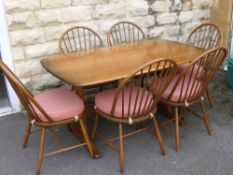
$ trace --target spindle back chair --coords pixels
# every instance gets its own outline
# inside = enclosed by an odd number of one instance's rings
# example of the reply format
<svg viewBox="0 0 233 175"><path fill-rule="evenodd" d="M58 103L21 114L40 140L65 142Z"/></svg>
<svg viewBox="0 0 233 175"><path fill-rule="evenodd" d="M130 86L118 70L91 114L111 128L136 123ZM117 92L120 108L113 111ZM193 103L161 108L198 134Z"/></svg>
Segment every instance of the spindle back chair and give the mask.
<svg viewBox="0 0 233 175"><path fill-rule="evenodd" d="M87 27L81 26L74 26L65 31L62 35L59 41L59 50L61 54L67 54L71 53L76 52L91 50L91 49L103 47L103 42L99 35L93 30Z"/></svg>
<svg viewBox="0 0 233 175"><path fill-rule="evenodd" d="M59 120L59 119L55 120L54 113L50 115L47 112L36 99L37 96L34 96L23 84L9 68L0 60L0 69L6 77L9 82L17 95L27 113L28 120L28 124L25 133L24 137L23 148L26 148L31 133L41 132L41 136L39 149L37 161L37 175L41 173L42 162L44 157L50 156L59 153L68 151L81 146L87 146L90 153L92 157L94 157L93 150L85 125L83 121L83 112L75 114L75 116L65 116L64 119ZM75 122L79 122L81 126L82 135L83 133L85 143L80 144L68 147L65 147L60 138L57 134L54 128L61 125L65 125L73 123L77 123ZM55 139L55 140L59 145L61 149L48 153L44 154L45 135L47 129L49 130ZM65 91L74 96L75 99L79 99L78 96L68 90L60 90L61 93ZM41 128L38 130L32 131L32 125ZM52 90L45 93L48 94L54 90ZM80 107L77 103L75 108ZM46 103L49 104L48 97ZM61 97L60 100L64 100ZM67 109L64 108L63 111Z"/></svg>
<svg viewBox="0 0 233 175"><path fill-rule="evenodd" d="M96 48L100 48L104 46L103 42L99 35L93 30L87 27L83 26L74 26L65 31L60 38L59 43L59 50L61 54L68 54L68 55L74 52L82 52L89 51ZM85 87L86 89L100 87L100 91L102 91L103 87L106 85L110 85L110 84L116 87L117 83L116 81L112 82L111 82L98 85L89 86ZM72 90L79 91L80 91L80 88L79 88L72 86Z"/></svg>
<svg viewBox="0 0 233 175"><path fill-rule="evenodd" d="M120 171L123 172L124 166L123 137L128 136L147 130L151 131L148 127L144 127L130 133L125 134L123 135L122 128L124 123L129 125L141 123L152 118L156 132L152 131L158 140L162 154L165 154L163 141L160 133L155 115L157 111L157 105L159 101L161 96L172 79L175 76L177 67L176 63L174 61L166 59L156 59L140 67L121 82L117 89L110 90L104 91L96 95L95 104L96 116L92 133L92 139L94 139L95 135L102 140L102 141L115 150L118 150L111 142L117 139L119 139L120 151L119 149L120 159ZM97 129L99 115L109 120L118 124L119 128L119 137L108 140L103 137L100 133L96 131ZM153 93L153 82L157 81L160 80L160 84L158 84L158 93L156 94ZM135 80L135 76L137 77Z"/></svg>
<svg viewBox="0 0 233 175"><path fill-rule="evenodd" d="M119 44L130 43L140 41L146 39L146 37L142 29L137 25L131 22L127 21L121 21L112 26L108 33L107 38L108 36L108 45L110 46L121 45Z"/></svg>
<svg viewBox="0 0 233 175"><path fill-rule="evenodd" d="M221 45L222 41L222 33L217 25L210 23L204 23L195 28L190 34L187 39L186 43L199 48L206 50L208 50ZM206 93L210 106L213 107L213 103L212 96L207 87L206 92ZM178 68L182 70L185 66L184 67L183 65Z"/></svg>
<svg viewBox="0 0 233 175"><path fill-rule="evenodd" d="M209 135L211 135L211 126L210 128L208 117L205 110L204 101L203 103L204 98L204 94L207 89L209 84L220 67L223 63L227 55L227 49L220 47L214 48L207 51L200 56L196 59L188 66L184 69L182 73L176 76L168 88L165 92L161 99L161 101L167 105L173 106L175 109L175 117L169 122L173 122L175 119L176 127L176 149L178 152L180 148L179 129L179 119L180 119L179 115L178 110L182 108L190 111L196 116L204 120ZM190 107L196 104L200 104L202 111L202 115L194 111ZM155 90L156 93L156 87Z"/></svg>

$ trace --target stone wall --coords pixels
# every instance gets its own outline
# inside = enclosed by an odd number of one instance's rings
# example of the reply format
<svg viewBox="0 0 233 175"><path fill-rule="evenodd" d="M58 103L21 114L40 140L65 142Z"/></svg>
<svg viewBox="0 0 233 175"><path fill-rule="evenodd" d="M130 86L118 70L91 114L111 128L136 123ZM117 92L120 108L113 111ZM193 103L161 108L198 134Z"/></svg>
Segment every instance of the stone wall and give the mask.
<svg viewBox="0 0 233 175"><path fill-rule="evenodd" d="M137 23L147 34L149 39L157 37L174 40L184 41L188 33L196 26L205 21L208 21L210 16L210 7L212 4L212 0L5 0L6 14L14 62L15 72L28 87L33 90L39 90L51 86L57 85L59 81L43 69L40 64L40 60L47 56L57 54L58 52L58 40L62 33L69 27L77 25L84 25L90 27L99 33L106 42L106 33L113 24L121 20L127 20Z"/></svg>

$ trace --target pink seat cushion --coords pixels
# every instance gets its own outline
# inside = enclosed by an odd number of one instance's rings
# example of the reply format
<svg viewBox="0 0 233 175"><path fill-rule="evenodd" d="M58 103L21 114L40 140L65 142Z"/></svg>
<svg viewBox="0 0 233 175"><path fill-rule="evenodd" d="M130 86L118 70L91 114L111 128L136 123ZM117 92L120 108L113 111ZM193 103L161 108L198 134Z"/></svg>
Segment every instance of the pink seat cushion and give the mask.
<svg viewBox="0 0 233 175"><path fill-rule="evenodd" d="M125 88L124 91L124 114L123 116L122 105L122 95L119 95L116 105L113 117L126 117L124 118L131 117L134 113L134 106L136 102L136 110L135 110L138 115L142 115L146 113L143 109L146 104L146 107L150 109L151 105L153 105L149 102L153 102L153 98L152 94L148 91L146 91L142 88L138 87L134 87L130 90L130 88ZM116 89L110 89L112 90L107 90L96 95L95 100L95 104L97 108L98 109L105 113L111 116L111 112ZM130 96L130 92L131 92L131 103L129 103ZM128 116L128 111L130 105L130 111ZM137 98L137 93L139 94L138 99ZM140 109L140 105L141 103L142 107Z"/></svg>
<svg viewBox="0 0 233 175"><path fill-rule="evenodd" d="M81 98L78 96L73 92L69 90L68 90L60 88L56 89L52 89L35 96L35 99L45 111L52 120L53 121L60 121L74 117L81 114L84 110L84 104ZM48 122L48 121L42 113L34 106L35 111L40 119L44 122Z"/></svg>
<svg viewBox="0 0 233 175"><path fill-rule="evenodd" d="M197 74L197 78L200 78L204 72L204 71L203 67L199 67L198 65L194 65L193 72L193 74L192 71L192 67L190 67L187 73L190 74L191 74L193 75L191 76L196 76L196 72ZM187 64L182 64L178 66L177 73L179 74L183 72L181 71L183 71L187 68L189 68L187 67L191 64L189 63L185 63Z"/></svg>
<svg viewBox="0 0 233 175"><path fill-rule="evenodd" d="M201 82L193 78L192 77L190 81L189 78L188 73L187 76L185 78L184 83L183 80L178 84L177 88L173 91L172 95L170 95L174 87L180 76L178 75L176 75L170 83L168 87L166 89L161 98L167 100L171 101L172 102L186 102L184 101L188 99L185 98L190 96L188 95L194 95L194 93L196 93L194 89L196 88L200 88L201 86ZM159 86L161 80L157 80L159 81L155 81L153 85L153 90L155 94L157 90ZM193 86L193 90L192 88ZM187 91L187 95L186 93Z"/></svg>

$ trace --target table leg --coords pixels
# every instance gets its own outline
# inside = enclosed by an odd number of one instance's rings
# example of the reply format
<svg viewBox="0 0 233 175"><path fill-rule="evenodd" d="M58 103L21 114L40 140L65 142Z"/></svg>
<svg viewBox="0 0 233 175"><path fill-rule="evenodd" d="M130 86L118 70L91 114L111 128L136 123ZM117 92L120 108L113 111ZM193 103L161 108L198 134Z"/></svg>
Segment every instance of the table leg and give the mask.
<svg viewBox="0 0 233 175"><path fill-rule="evenodd" d="M77 138L81 141L79 142L85 142L84 139L84 137L81 130L80 125L79 123L72 123L74 124L70 124L69 128L70 128L72 132L76 137ZM83 100L84 98L84 91L82 87L75 87L75 91ZM94 153L94 157L97 158L102 157L102 155L94 146L91 140L91 145ZM83 122L84 121L85 128L87 129L86 120L86 112L85 110L84 118Z"/></svg>

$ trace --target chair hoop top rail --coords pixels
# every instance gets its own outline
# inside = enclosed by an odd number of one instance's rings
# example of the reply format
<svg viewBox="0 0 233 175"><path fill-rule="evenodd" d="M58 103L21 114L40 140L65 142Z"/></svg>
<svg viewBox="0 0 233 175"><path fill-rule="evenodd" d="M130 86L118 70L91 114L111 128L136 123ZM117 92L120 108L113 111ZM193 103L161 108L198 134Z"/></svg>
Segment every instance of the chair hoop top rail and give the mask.
<svg viewBox="0 0 233 175"><path fill-rule="evenodd" d="M126 21L120 21L112 26L109 31L107 35L108 45L111 46L120 45L120 44L136 42L142 40L143 40L147 37L146 36L142 29L137 25L132 22Z"/></svg>
<svg viewBox="0 0 233 175"><path fill-rule="evenodd" d="M83 26L75 26L66 30L61 36L59 42L59 50L61 54L68 54L73 52L86 51L91 49L103 47L103 42L99 35L93 30L87 27Z"/></svg>
<svg viewBox="0 0 233 175"><path fill-rule="evenodd" d="M190 44L199 48L207 50L221 45L222 39L222 33L217 25L216 25L212 23L204 23L194 29L190 34L187 39L186 43Z"/></svg>

